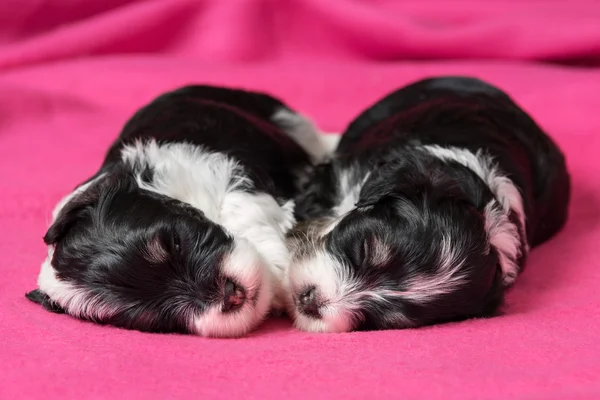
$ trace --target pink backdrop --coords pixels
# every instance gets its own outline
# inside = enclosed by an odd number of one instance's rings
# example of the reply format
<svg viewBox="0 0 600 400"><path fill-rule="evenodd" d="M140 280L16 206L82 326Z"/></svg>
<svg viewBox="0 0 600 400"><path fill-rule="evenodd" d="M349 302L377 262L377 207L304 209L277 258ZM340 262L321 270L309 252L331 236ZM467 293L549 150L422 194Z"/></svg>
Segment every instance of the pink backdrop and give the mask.
<svg viewBox="0 0 600 400"><path fill-rule="evenodd" d="M0 293L0 399L194 398L293 399L349 398L498 399L600 399L600 169L600 4L596 1L425 0L417 1L283 0L144 1L108 0L5 0L0 3ZM361 109L393 88L431 74L470 74L502 86L551 133L566 151L574 183L570 222L558 237L533 252L527 270L508 297L508 313L503 317L414 330L324 335L298 333L286 320L272 321L244 340L212 340L189 336L145 334L94 325L47 313L24 298L24 292L33 289L45 250L41 240L55 201L98 168L105 150L131 112L160 92L194 81L266 90L315 118L323 130L338 131Z"/></svg>

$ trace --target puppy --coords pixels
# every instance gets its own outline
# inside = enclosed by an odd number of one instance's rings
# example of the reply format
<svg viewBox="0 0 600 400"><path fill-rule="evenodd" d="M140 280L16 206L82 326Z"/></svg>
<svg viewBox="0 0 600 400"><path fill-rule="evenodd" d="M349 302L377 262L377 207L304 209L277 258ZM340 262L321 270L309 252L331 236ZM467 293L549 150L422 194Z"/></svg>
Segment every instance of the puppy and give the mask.
<svg viewBox="0 0 600 400"><path fill-rule="evenodd" d="M301 222L289 235L289 245L293 251L289 274L289 308L298 328L309 331L332 332L407 328L498 314L505 291L522 271L530 247L543 243L559 231L566 221L570 192L570 180L562 153L550 138L502 91L480 80L461 77L442 77L418 81L381 99L352 122L342 136L332 160L317 167L313 177L297 199L297 217Z"/></svg>
<svg viewBox="0 0 600 400"><path fill-rule="evenodd" d="M311 163L311 157L319 158L320 141L311 123L278 100L266 94L207 86L188 86L162 95L141 109L127 122L119 137L111 146L99 171L59 202L53 213L53 221L44 238L49 251L38 278L39 288L27 294L28 298L49 310L82 319L140 331L189 333L212 337L234 337L243 335L258 325L266 316L270 307L281 308L281 280L290 259L284 236L295 223L293 197L298 194L297 184Z"/></svg>

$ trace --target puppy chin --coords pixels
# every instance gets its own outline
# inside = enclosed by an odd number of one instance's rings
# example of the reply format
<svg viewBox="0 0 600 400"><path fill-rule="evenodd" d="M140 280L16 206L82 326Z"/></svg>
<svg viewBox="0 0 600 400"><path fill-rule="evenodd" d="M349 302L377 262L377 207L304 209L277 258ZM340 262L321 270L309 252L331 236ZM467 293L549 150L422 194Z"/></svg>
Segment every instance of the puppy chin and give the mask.
<svg viewBox="0 0 600 400"><path fill-rule="evenodd" d="M290 267L287 284L289 288L287 300L288 313L293 320L296 328L309 332L327 332L334 333L347 332L353 329L358 317L357 287L351 281L344 268L333 257L323 250L319 250L306 258L294 260ZM307 311L307 306L302 304L302 296L310 289L314 290L315 304L311 311Z"/></svg>
<svg viewBox="0 0 600 400"><path fill-rule="evenodd" d="M194 317L191 331L203 337L233 338L242 336L254 329L266 318L274 295L272 278L266 263L251 243L242 238L236 238L234 249L223 261L223 274L234 279L246 292L246 300L240 309L230 312L223 312L223 305L220 303L212 306L202 314Z"/></svg>

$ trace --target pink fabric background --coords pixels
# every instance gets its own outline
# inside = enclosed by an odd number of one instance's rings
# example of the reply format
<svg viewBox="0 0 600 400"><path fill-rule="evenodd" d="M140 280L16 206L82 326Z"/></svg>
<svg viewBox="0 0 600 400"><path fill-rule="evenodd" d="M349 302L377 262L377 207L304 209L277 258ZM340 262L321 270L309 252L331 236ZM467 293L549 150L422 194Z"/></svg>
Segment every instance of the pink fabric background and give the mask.
<svg viewBox="0 0 600 400"><path fill-rule="evenodd" d="M600 6L597 1L524 1L426 0L416 1L284 0L143 1L111 0L5 0L0 3L0 371L0 399L211 398L256 399L388 398L419 399L600 399L600 391ZM247 338L236 340L210 340L192 336L154 335L103 327L48 313L24 299L24 292L33 289L45 250L41 240L55 201L98 168L105 150L131 112L160 92L194 81L267 90L315 119L324 130L339 131L361 109L393 88L431 74L470 74L502 86L551 133L566 151L574 182L570 222L560 236L533 252L528 268L508 297L508 313L503 317L414 330L323 335L299 333L285 320L271 321Z"/></svg>

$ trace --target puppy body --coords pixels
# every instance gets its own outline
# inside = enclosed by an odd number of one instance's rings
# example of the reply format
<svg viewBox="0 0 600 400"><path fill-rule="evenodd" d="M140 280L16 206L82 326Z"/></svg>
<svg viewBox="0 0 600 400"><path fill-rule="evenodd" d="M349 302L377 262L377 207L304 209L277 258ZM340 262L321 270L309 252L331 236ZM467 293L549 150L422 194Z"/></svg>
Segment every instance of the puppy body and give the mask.
<svg viewBox="0 0 600 400"><path fill-rule="evenodd" d="M65 312L75 317L142 331L195 333L205 336L241 336L256 326L266 315L270 306L280 309L283 290L281 283L290 257L283 237L295 223L293 198L297 193L298 182L311 163L311 156L320 157L320 143L312 124L277 100L265 94L206 86L188 86L159 97L136 113L127 123L118 138L110 148L99 171L58 203L53 213L53 222L44 238L49 250L38 279L39 290L27 294L29 298L56 312Z"/></svg>
<svg viewBox="0 0 600 400"><path fill-rule="evenodd" d="M459 76L422 80L390 94L365 111L351 123L343 135L331 162L318 166L310 184L297 199L297 217L302 221L288 239L295 252L290 270L290 309L298 328L314 331L345 331L357 329L385 329L411 327L474 317L492 316L498 312L505 289L511 286L524 265L530 247L541 244L559 231L566 221L570 190L570 182L563 155L551 139L502 91L479 80Z"/></svg>

